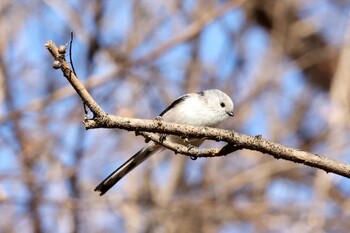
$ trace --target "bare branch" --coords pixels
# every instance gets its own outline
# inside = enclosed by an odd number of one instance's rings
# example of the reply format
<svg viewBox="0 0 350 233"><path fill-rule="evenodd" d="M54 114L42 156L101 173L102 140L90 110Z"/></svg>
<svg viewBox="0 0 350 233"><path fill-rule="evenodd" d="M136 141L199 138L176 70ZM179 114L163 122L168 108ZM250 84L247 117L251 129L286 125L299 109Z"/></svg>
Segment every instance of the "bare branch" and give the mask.
<svg viewBox="0 0 350 233"><path fill-rule="evenodd" d="M327 172L331 172L342 176L350 178L350 165L333 160L311 153L288 147L272 142L259 136L251 136L235 132L231 130L226 130L207 127L201 127L164 122L160 122L156 120L145 120L115 116L111 115L107 115L101 118L98 118L84 121L87 129L96 128L118 128L133 131L142 131L162 133L176 135L188 138L204 138L216 141L224 141L234 146L229 146L225 148L208 150L208 151L193 150L183 151L186 150L182 147L173 146L172 143L163 144L167 141L162 142L154 137L146 136L149 138L179 153L183 153L190 156L207 157L210 155L213 157L226 155L238 149L247 149L257 151L271 155L277 159L283 159L307 165L312 167L319 168Z"/></svg>
<svg viewBox="0 0 350 233"><path fill-rule="evenodd" d="M45 46L49 51L56 61L52 64L54 64L54 68L60 68L63 73L63 74L70 83L82 100L89 108L94 114L95 115L100 116L105 115L105 113L96 102L88 92L84 86L78 79L73 72L65 59L65 55L62 50L61 54L57 47L52 41L48 41L45 45Z"/></svg>
<svg viewBox="0 0 350 233"><path fill-rule="evenodd" d="M168 149L169 149L177 153L192 157L214 157L223 156L228 154L234 151L239 149L239 148L231 144L229 144L221 148L201 149L200 149L196 147L189 147L166 140L162 140L160 136L156 134L152 133L144 132L138 132L138 133L146 138L155 142L161 144Z"/></svg>
<svg viewBox="0 0 350 233"><path fill-rule="evenodd" d="M178 153L196 157L213 157L226 155L234 151L241 149L247 149L257 151L268 154L277 159L283 159L307 165L312 167L319 168L327 172L331 172L342 176L350 178L350 165L333 160L311 153L278 144L263 138L261 135L253 136L242 134L233 131L206 127L199 127L165 122L157 120L144 120L110 115L105 113L87 91L83 85L72 72L64 58L64 55L59 54L57 48L52 41L50 41L45 44L57 62L60 62L60 67L64 75L76 91L83 101L90 109L94 114L93 119L85 119L84 122L86 129L101 128L117 128L137 132L145 137L154 141ZM196 148L188 148L188 147L161 140L160 137L151 133L161 133L175 135L185 138L205 138L209 140L228 142L227 147L202 150Z"/></svg>

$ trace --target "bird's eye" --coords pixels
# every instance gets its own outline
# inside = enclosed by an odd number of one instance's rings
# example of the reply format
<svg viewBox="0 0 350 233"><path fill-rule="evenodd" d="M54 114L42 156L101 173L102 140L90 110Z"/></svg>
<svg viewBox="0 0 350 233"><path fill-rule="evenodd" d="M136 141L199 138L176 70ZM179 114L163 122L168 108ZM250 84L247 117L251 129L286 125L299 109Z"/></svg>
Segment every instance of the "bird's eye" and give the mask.
<svg viewBox="0 0 350 233"><path fill-rule="evenodd" d="M225 103L224 102L220 102L220 106L224 108L225 107Z"/></svg>

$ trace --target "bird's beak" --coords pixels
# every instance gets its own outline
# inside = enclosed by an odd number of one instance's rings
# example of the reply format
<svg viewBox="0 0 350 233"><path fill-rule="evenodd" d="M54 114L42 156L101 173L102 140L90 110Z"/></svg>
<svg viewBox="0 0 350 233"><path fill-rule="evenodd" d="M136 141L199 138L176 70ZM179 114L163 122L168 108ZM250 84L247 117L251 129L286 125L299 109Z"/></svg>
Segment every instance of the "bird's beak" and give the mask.
<svg viewBox="0 0 350 233"><path fill-rule="evenodd" d="M228 115L232 117L233 115L234 117L234 115L233 111L229 111L231 112L227 112Z"/></svg>

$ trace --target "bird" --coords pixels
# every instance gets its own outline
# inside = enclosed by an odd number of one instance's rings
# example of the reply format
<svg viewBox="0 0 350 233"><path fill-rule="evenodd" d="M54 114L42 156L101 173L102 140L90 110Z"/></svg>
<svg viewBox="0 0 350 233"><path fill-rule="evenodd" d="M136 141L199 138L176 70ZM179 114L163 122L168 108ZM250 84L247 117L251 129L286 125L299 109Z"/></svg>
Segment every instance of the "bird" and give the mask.
<svg viewBox="0 0 350 233"><path fill-rule="evenodd" d="M234 104L230 97L225 93L217 89L211 89L193 93L189 93L181 96L174 101L158 115L158 119L168 122L198 126L216 127L220 123L229 117L234 115ZM152 141L148 141L146 145L102 181L94 190L102 196L127 174L151 156L161 151L166 148ZM165 136L165 140L188 146L192 146L199 147L204 141L204 139L194 139L188 140L173 135Z"/></svg>

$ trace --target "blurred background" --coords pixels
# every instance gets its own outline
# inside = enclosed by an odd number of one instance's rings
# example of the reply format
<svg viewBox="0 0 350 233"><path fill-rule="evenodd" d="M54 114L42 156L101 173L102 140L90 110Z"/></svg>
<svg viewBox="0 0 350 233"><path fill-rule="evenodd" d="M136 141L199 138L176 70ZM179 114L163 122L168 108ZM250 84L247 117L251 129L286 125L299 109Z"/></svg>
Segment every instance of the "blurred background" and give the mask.
<svg viewBox="0 0 350 233"><path fill-rule="evenodd" d="M52 58L44 46L46 40L52 40L58 45L68 43L71 30L75 36L72 53L76 72L93 96L105 111L123 116L152 119L177 97L185 93L214 88L221 89L233 98L235 105L235 116L219 126L252 135L259 135L281 144L316 153L346 163L350 163L349 121L350 117L350 2L342 0L219 1L177 0L160 1L140 0L121 1L45 0L18 1L2 0L0 6L0 232L7 232L211 232L347 232L350 228L350 183L348 179L316 169L246 150L238 151L225 157L194 160L168 152L158 154L133 171L101 198L93 189L97 184L143 146L144 139L126 131L115 129L100 129L85 131L82 122L84 115L81 101L60 72L52 69ZM222 144L207 142L202 147L218 146Z"/></svg>

